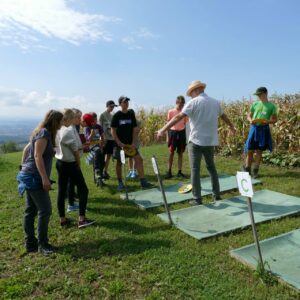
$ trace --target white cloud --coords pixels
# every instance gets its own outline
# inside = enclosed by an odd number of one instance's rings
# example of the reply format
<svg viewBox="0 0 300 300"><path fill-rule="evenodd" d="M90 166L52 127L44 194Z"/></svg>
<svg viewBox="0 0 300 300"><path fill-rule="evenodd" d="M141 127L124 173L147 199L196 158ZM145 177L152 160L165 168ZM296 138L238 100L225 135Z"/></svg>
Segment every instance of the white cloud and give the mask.
<svg viewBox="0 0 300 300"><path fill-rule="evenodd" d="M151 31L144 27L142 27L138 30L139 31L132 33L136 36L140 38L151 39L156 39L160 37L160 35L152 33Z"/></svg>
<svg viewBox="0 0 300 300"><path fill-rule="evenodd" d="M127 36L127 37L122 38L122 42L127 45L129 50L141 50L142 48L142 46L138 45L135 39L131 36Z"/></svg>
<svg viewBox="0 0 300 300"><path fill-rule="evenodd" d="M31 47L41 44L40 38L43 37L60 39L78 46L84 41L89 41L94 42L100 40L108 42L112 40L111 34L103 29L103 24L109 22L117 22L121 19L114 17L109 17L99 14L90 14L77 11L68 6L68 0L0 0L0 41L2 45L7 45L14 44L25 50Z"/></svg>
<svg viewBox="0 0 300 300"><path fill-rule="evenodd" d="M50 92L49 90L44 93L40 93L36 91L26 91L18 89L11 89L0 87L0 99L1 115L5 116L13 111L14 112L14 116L39 117L43 116L48 109L62 109L68 107L75 107L85 112L95 110L95 105L93 102L89 102L84 96L77 95L73 96L57 96Z"/></svg>
<svg viewBox="0 0 300 300"><path fill-rule="evenodd" d="M160 36L157 34L152 33L151 31L144 27L140 27L138 31L134 32L133 32L129 35L123 38L122 37L122 42L127 45L129 50L140 50L144 48L140 45L142 40L158 39Z"/></svg>

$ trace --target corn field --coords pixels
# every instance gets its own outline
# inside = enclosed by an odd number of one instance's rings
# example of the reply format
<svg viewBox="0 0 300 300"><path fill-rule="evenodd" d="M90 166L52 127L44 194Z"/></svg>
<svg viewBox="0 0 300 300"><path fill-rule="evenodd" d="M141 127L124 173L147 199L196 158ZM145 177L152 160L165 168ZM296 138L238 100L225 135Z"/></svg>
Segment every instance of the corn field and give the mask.
<svg viewBox="0 0 300 300"><path fill-rule="evenodd" d="M300 153L300 94L295 94L293 95L274 95L269 99L277 105L279 111L277 124L271 126L273 141L273 145L274 151L278 151L290 153ZM219 137L220 145L218 148L218 153L225 155L239 155L243 153L244 146L248 133L250 125L246 117L252 102L251 100L245 100L233 102L222 103L225 112L234 124L237 130L236 135L232 136L230 135L226 124L221 121L219 123ZM152 108L149 112L143 108L139 108L136 112L137 118L141 123L140 141L142 145L149 145L157 142L155 138L155 132L165 124L168 108L157 110Z"/></svg>

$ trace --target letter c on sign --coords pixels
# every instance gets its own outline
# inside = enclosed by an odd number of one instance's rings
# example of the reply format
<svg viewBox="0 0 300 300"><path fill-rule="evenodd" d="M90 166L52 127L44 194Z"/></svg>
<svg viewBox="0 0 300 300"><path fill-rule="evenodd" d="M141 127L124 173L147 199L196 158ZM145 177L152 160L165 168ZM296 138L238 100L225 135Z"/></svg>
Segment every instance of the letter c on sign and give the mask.
<svg viewBox="0 0 300 300"><path fill-rule="evenodd" d="M249 189L244 187L244 182L247 183L247 180L246 179L242 179L241 182L242 189L246 192L250 191L249 190Z"/></svg>

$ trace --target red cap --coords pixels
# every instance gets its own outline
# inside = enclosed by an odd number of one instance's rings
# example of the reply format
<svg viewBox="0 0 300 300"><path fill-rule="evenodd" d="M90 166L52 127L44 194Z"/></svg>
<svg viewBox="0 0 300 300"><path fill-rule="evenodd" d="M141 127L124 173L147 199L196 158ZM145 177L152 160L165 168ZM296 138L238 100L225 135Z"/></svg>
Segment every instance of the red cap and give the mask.
<svg viewBox="0 0 300 300"><path fill-rule="evenodd" d="M93 125L95 123L94 118L92 115L87 113L88 114L84 114L82 117L82 120L89 126Z"/></svg>

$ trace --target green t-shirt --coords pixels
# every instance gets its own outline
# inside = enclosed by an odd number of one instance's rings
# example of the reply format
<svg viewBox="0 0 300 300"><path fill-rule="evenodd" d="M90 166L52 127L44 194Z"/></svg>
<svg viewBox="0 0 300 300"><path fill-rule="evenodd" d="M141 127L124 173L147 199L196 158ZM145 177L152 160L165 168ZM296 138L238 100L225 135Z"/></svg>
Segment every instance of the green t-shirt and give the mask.
<svg viewBox="0 0 300 300"><path fill-rule="evenodd" d="M271 116L276 115L277 115L277 108L275 104L271 102L269 102L255 101L251 106L250 110L252 114L252 118L253 120L257 119L261 119L270 120Z"/></svg>

